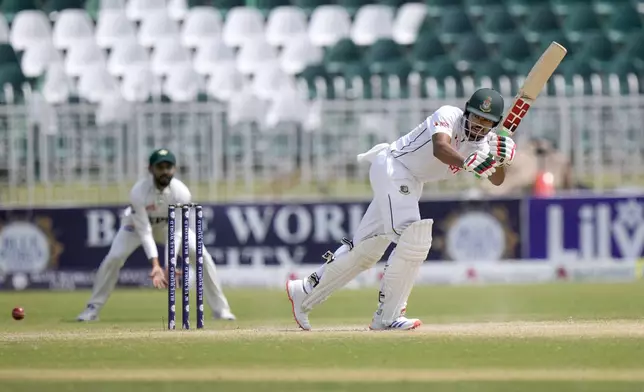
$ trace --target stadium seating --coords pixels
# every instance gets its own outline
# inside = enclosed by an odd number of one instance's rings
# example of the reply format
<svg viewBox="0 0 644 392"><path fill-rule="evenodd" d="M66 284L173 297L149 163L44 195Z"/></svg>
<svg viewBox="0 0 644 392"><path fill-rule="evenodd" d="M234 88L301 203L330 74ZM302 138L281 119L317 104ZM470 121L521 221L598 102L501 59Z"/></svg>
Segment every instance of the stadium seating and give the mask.
<svg viewBox="0 0 644 392"><path fill-rule="evenodd" d="M243 87L267 100L284 85L310 98L337 98L349 93L368 97L392 98L409 96L412 80L423 96L460 90L463 78L472 77L476 84L524 75L551 41L557 40L570 50L559 71L571 86L574 80L589 80L593 74L625 84L629 74L644 76L644 6L632 0L431 0L408 2L400 0L5 0L0 3L0 66L7 71L1 81L16 89L27 83L53 104L77 98L91 102L101 101L101 94L120 94L128 101L144 102L156 95L181 102L196 99L228 100ZM150 83L136 82L138 77Z"/></svg>

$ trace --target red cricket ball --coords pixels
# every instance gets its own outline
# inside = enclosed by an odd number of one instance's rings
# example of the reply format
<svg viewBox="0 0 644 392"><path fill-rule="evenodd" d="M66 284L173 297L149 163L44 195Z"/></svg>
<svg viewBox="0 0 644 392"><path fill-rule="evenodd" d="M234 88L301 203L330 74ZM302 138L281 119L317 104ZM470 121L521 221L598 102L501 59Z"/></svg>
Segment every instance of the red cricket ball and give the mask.
<svg viewBox="0 0 644 392"><path fill-rule="evenodd" d="M12 310L12 316L14 320L22 320L25 316L25 314L24 309L20 307L17 307Z"/></svg>

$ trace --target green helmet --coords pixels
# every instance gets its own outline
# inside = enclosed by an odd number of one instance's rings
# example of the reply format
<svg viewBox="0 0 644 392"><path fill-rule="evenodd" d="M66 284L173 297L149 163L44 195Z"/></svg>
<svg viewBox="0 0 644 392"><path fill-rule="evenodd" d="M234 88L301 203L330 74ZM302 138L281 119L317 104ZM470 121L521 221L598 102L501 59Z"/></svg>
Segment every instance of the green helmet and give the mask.
<svg viewBox="0 0 644 392"><path fill-rule="evenodd" d="M504 105L504 101L501 95L495 90L488 88L482 88L473 93L470 99L466 102L465 113L472 113L476 115L495 122L495 126L499 124L503 117Z"/></svg>

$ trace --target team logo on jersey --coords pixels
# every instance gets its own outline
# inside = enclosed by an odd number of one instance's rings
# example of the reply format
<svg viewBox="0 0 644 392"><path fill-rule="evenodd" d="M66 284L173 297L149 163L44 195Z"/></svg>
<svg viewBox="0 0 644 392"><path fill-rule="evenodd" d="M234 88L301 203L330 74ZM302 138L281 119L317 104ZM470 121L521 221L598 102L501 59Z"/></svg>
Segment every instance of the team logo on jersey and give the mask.
<svg viewBox="0 0 644 392"><path fill-rule="evenodd" d="M409 195L410 193L409 189L407 185L401 185L399 191L401 194L405 195Z"/></svg>
<svg viewBox="0 0 644 392"><path fill-rule="evenodd" d="M486 113L491 111L492 102L492 98L488 96L479 107L481 111L485 112Z"/></svg>

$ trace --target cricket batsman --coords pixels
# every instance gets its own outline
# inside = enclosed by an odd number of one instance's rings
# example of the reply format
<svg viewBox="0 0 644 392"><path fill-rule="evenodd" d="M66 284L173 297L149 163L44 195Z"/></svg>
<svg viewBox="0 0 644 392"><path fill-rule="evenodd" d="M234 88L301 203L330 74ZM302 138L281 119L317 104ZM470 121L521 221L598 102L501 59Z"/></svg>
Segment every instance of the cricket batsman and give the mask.
<svg viewBox="0 0 644 392"><path fill-rule="evenodd" d="M358 155L358 161L370 162L369 178L373 193L373 199L354 234L353 240L343 239L342 244L334 253L326 252L324 265L303 280L288 280L286 289L296 323L304 330L310 330L309 312L332 294L379 261L392 241L396 246L387 261L379 293L378 307L370 325L371 330L412 330L422 325L421 320L405 317L407 301L421 265L426 258L431 247L433 219L421 219L418 203L424 183L446 179L461 172L470 172L498 186L504 182L505 168L511 164L515 155L515 143L511 138L491 133L491 129L499 125L503 117L504 103L502 96L493 89L483 88L476 91L466 103L464 109L452 106L442 106L412 131L390 144L378 144L366 153Z"/></svg>
<svg viewBox="0 0 644 392"><path fill-rule="evenodd" d="M191 204L191 193L184 183L173 177L176 169L176 159L174 154L166 149L159 149L150 154L148 171L150 175L135 184L130 193L130 206L125 210L122 225L114 239L110 249L97 271L92 294L84 311L77 316L78 321L97 321L99 313L114 289L121 269L127 259L138 247L142 246L148 259L152 265L150 275L154 288L167 288L167 269L160 266L157 244L165 244L167 257L167 241L168 219L167 209L169 204ZM216 268L211 256L204 246L203 252L204 262L204 293L207 304L211 307L214 317L227 320L235 320L217 277ZM190 228L189 245L190 258L196 259L196 237L194 231ZM181 225L176 225L176 242L181 244L182 238Z"/></svg>

